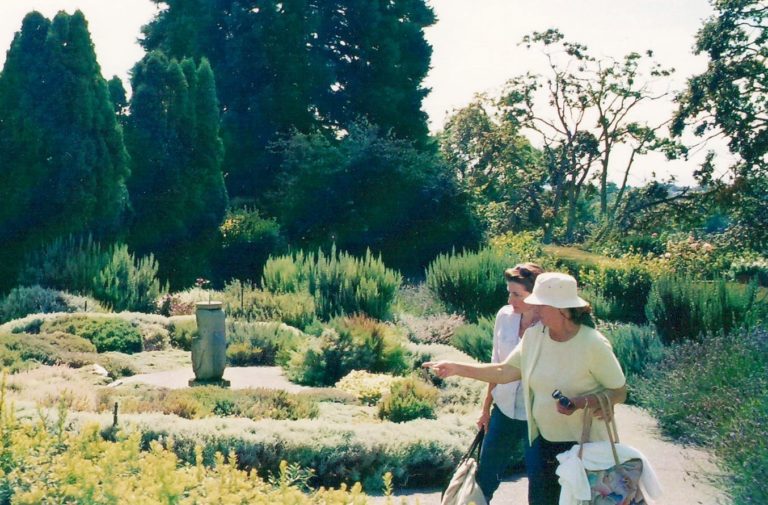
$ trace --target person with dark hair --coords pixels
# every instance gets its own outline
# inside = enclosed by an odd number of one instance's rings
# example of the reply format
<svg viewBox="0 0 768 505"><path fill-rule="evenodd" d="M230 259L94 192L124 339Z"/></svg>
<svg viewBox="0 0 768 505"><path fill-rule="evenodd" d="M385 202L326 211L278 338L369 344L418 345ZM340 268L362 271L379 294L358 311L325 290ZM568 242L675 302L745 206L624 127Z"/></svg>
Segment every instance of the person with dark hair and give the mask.
<svg viewBox="0 0 768 505"><path fill-rule="evenodd" d="M557 505L559 501L560 487L555 471L557 467L556 455L573 447L580 439L582 428L582 416L572 416L575 411L589 406L597 418L610 418L611 411L602 411L594 393L604 392L613 404L624 402L626 398L625 376L608 340L589 324L589 303L578 296L576 280L570 275L554 272L540 274L536 279L532 294L523 300L530 305L535 305L539 323L528 329L521 341L504 363L476 365L445 361L423 363L441 377L457 375L497 384L521 380L528 423L529 448L526 457L526 469L529 479L529 505ZM608 440L605 423L592 423L589 439L593 441Z"/></svg>
<svg viewBox="0 0 768 505"><path fill-rule="evenodd" d="M503 473L510 461L514 447L527 438L527 425L524 399L519 380L505 384L489 383L481 414L477 422L478 429L484 429L485 433L480 454L476 479L486 499L489 503L499 484ZM522 301L531 294L536 278L542 271L541 267L532 263L523 263L504 271L508 294L508 305L503 306L496 315L493 334L492 363L503 363L518 344L524 332L537 322L534 307Z"/></svg>

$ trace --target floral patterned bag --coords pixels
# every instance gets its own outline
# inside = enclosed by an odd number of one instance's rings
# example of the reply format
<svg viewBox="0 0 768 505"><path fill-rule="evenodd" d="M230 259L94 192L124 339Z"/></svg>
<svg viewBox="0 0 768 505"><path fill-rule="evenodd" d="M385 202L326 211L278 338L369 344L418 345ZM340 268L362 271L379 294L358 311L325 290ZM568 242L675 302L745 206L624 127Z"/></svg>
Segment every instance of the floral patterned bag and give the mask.
<svg viewBox="0 0 768 505"><path fill-rule="evenodd" d="M595 394L604 413L610 410L611 414L611 422L604 417L614 458L616 464L609 468L601 470L586 470L592 496L591 500L580 502L585 505L646 505L645 500L640 489L639 483L643 470L643 463L641 459L635 458L620 462L615 446L619 441L611 401L603 394ZM579 458L583 456L583 444L588 441L592 417L590 409L586 407L584 415L584 425L579 452Z"/></svg>

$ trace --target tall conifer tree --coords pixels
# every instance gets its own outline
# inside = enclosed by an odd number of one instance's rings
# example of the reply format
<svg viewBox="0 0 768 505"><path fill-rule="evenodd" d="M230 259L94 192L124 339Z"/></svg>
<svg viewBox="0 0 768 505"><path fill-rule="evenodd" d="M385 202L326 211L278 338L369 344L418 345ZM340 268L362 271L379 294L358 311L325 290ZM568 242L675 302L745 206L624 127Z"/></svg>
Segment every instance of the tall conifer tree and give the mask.
<svg viewBox="0 0 768 505"><path fill-rule="evenodd" d="M101 75L85 18L78 10L72 15L60 11L51 22L35 11L27 15L13 41L0 78L0 164L2 172L0 183L0 240L3 244L4 282L13 282L9 275L17 261L31 249L64 234L90 232L99 238L110 239L118 232L129 204L125 181L128 174L128 160L120 128L116 121L106 82Z"/></svg>
<svg viewBox="0 0 768 505"><path fill-rule="evenodd" d="M131 244L142 254L152 252L158 257L162 275L169 279L174 287L189 285L196 277L209 275L208 261L218 237L218 227L224 215L227 199L221 167L223 149L219 131L219 115L213 72L206 59L197 66L190 58L182 60L168 59L162 52L152 51L133 70L132 86L134 90L126 127L126 142L132 157L132 172L129 185L135 216L131 231Z"/></svg>

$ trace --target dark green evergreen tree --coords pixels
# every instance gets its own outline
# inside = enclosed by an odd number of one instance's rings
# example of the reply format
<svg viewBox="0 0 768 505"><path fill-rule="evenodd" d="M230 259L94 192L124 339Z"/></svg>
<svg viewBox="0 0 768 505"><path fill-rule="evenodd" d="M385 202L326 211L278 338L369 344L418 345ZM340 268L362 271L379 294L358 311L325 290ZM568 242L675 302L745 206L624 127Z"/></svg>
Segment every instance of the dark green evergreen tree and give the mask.
<svg viewBox="0 0 768 505"><path fill-rule="evenodd" d="M121 79L117 76L113 76L107 83L111 102L112 103L116 114L122 115L128 105L127 94Z"/></svg>
<svg viewBox="0 0 768 505"><path fill-rule="evenodd" d="M427 91L421 84L428 70L431 50L424 38L423 28L435 22L434 14L424 0L371 1L353 0L218 0L152 0L168 5L144 30L143 46L148 50L160 49L173 58L208 56L215 71L222 112L222 133L226 149L224 167L231 195L255 198L263 207L273 200L265 197L275 192L281 164L279 157L269 148L270 144L295 132L308 133L316 129L343 129L361 117L398 137L425 147L428 141L426 115L420 108Z"/></svg>
<svg viewBox="0 0 768 505"><path fill-rule="evenodd" d="M426 146L428 138L427 115L421 109L422 102L429 90L421 85L428 72L432 49L425 39L423 29L437 22L434 13L425 0L331 0L322 2L323 18L328 27L327 38L323 41L336 75L334 107L326 111L330 119L343 126L362 118L399 138L416 142L416 146Z"/></svg>
<svg viewBox="0 0 768 505"><path fill-rule="evenodd" d="M175 287L187 286L197 277L209 275L210 257L217 244L218 230L226 208L227 198L221 167L223 149L219 131L219 114L213 71L205 58L198 66L189 57L180 62L154 50L134 67L132 81L133 95L126 127L126 143L132 156L132 170L129 187L134 209L134 219L131 228L131 245L141 254L154 253L160 264L160 273Z"/></svg>
<svg viewBox="0 0 768 505"><path fill-rule="evenodd" d="M0 262L3 266L2 283L11 283L18 260L29 251L57 237L75 233L91 232L100 239L113 238L121 227L129 204L125 183L128 172L128 160L120 128L117 124L106 81L101 76L85 18L79 10L72 15L60 11L51 22L35 11L27 15L9 50L0 80L0 198L0 241L3 245Z"/></svg>
<svg viewBox="0 0 768 505"><path fill-rule="evenodd" d="M330 93L331 77L326 75L324 84L319 82L328 72L319 55L316 38L318 9L314 3L307 0L264 1L208 0L170 0L155 20L144 28L145 37L142 43L147 50L158 49L177 59L207 57L214 68L222 113L222 136L226 144L224 168L230 193L237 196L260 197L274 188L277 161L268 150L269 143L294 130L309 132L317 123L314 93Z"/></svg>

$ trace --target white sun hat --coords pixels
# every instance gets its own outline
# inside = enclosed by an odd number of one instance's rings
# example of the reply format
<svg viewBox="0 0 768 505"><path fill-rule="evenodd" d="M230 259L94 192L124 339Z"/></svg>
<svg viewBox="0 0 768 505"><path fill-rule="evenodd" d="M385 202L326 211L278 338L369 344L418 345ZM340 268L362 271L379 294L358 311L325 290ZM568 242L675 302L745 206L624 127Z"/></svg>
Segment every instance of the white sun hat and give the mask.
<svg viewBox="0 0 768 505"><path fill-rule="evenodd" d="M547 272L537 276L533 289L532 294L525 298L524 302L531 305L546 305L558 308L570 308L583 307L589 305L588 302L579 297L577 293L577 282L574 277L567 274L556 272Z"/></svg>

